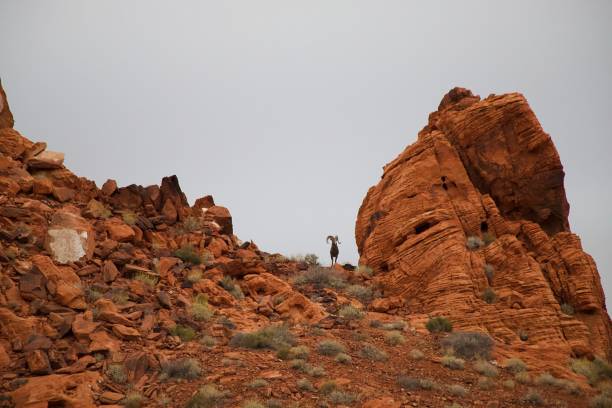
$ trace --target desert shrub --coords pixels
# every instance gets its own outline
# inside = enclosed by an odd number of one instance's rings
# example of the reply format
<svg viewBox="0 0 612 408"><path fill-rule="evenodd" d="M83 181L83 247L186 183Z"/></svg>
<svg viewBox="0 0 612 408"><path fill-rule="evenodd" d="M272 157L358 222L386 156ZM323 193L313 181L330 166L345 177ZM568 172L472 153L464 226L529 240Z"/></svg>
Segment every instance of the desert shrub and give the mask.
<svg viewBox="0 0 612 408"><path fill-rule="evenodd" d="M197 251L191 244L187 244L182 246L175 251L174 255L179 258L183 261L196 265L201 263L201 258Z"/></svg>
<svg viewBox="0 0 612 408"><path fill-rule="evenodd" d="M437 384L431 380L429 379L421 379L419 384L422 389L427 390L435 389L439 388Z"/></svg>
<svg viewBox="0 0 612 408"><path fill-rule="evenodd" d="M272 398L267 401L266 402L266 408L283 408L286 406L284 402L280 400Z"/></svg>
<svg viewBox="0 0 612 408"><path fill-rule="evenodd" d="M514 373L522 372L527 370L527 366L526 365L521 359L517 358L512 358L505 360L503 367Z"/></svg>
<svg viewBox="0 0 612 408"><path fill-rule="evenodd" d="M387 361L388 357L387 353L373 345L366 342L360 352L360 355L364 358L374 361Z"/></svg>
<svg viewBox="0 0 612 408"><path fill-rule="evenodd" d="M342 364L350 364L352 363L352 359L350 355L343 353L338 353L335 358L335 361Z"/></svg>
<svg viewBox="0 0 612 408"><path fill-rule="evenodd" d="M460 370L464 369L465 361L462 359L451 355L447 355L441 358L441 364L445 367L455 370Z"/></svg>
<svg viewBox="0 0 612 408"><path fill-rule="evenodd" d="M480 374L486 377L496 377L498 374L498 369L494 366L488 362L484 360L479 360L474 363L474 369Z"/></svg>
<svg viewBox="0 0 612 408"><path fill-rule="evenodd" d="M527 404L535 406L539 406L543 404L544 402L543 398L542 398L538 392L532 389L529 389L527 393L522 397L522 401Z"/></svg>
<svg viewBox="0 0 612 408"><path fill-rule="evenodd" d="M494 384L492 380L490 378L484 377L479 377L477 384L478 388L482 390L489 390L493 388L494 388Z"/></svg>
<svg viewBox="0 0 612 408"><path fill-rule="evenodd" d="M495 273L494 267L490 264L485 264L484 269L487 280L490 286L493 282L493 281Z"/></svg>
<svg viewBox="0 0 612 408"><path fill-rule="evenodd" d="M374 319L369 322L369 326L372 328L381 328L383 324L380 320L378 320Z"/></svg>
<svg viewBox="0 0 612 408"><path fill-rule="evenodd" d="M265 408L265 406L264 405L257 401L246 401L242 406L242 408Z"/></svg>
<svg viewBox="0 0 612 408"><path fill-rule="evenodd" d="M363 318L365 314L362 310L356 308L351 305L345 305L340 308L338 312L338 315L345 319L350 320L358 320Z"/></svg>
<svg viewBox="0 0 612 408"><path fill-rule="evenodd" d="M374 273L374 270L370 267L366 265L358 265L355 272L356 274L361 275L368 277L372 277Z"/></svg>
<svg viewBox="0 0 612 408"><path fill-rule="evenodd" d="M217 341L211 336L207 335L203 335L199 340L199 343L206 347L214 347L217 343Z"/></svg>
<svg viewBox="0 0 612 408"><path fill-rule="evenodd" d="M324 368L319 366L313 366L315 367L307 366L306 368L306 372L307 374L317 378L325 376L327 374Z"/></svg>
<svg viewBox="0 0 612 408"><path fill-rule="evenodd" d="M360 331L353 331L351 334L351 338L355 341L359 342L370 341L371 339L371 337L366 333L364 333Z"/></svg>
<svg viewBox="0 0 612 408"><path fill-rule="evenodd" d="M417 349L412 349L409 353L409 357L414 360L420 360L424 358L425 356L423 352Z"/></svg>
<svg viewBox="0 0 612 408"><path fill-rule="evenodd" d="M466 244L467 248L471 250L475 250L479 249L484 246L484 243L482 239L476 236L469 236L468 238L467 236Z"/></svg>
<svg viewBox="0 0 612 408"><path fill-rule="evenodd" d="M304 360L308 359L310 353L310 349L306 346L294 346L296 347L286 348L280 349L277 354L278 357L284 360L293 359L300 359ZM286 350L286 356L284 353ZM283 354L282 358L280 354Z"/></svg>
<svg viewBox="0 0 612 408"><path fill-rule="evenodd" d="M85 290L85 298L88 303L93 303L99 299L103 296L103 292L98 288L90 286L87 286Z"/></svg>
<svg viewBox="0 0 612 408"><path fill-rule="evenodd" d="M166 361L161 363L161 377L165 379L194 379L200 376L201 370L199 363L195 359L189 358L181 358L179 359Z"/></svg>
<svg viewBox="0 0 612 408"><path fill-rule="evenodd" d="M178 336L183 342L187 342L192 340L196 338L197 334L195 330L192 327L180 324L178 324L170 329L170 334L174 336Z"/></svg>
<svg viewBox="0 0 612 408"><path fill-rule="evenodd" d="M303 379L299 379L296 384L298 388L302 391L307 391L311 392L315 391L315 389L311 382L308 379L304 378Z"/></svg>
<svg viewBox="0 0 612 408"><path fill-rule="evenodd" d="M124 384L127 380L127 374L123 365L121 364L111 364L106 371L107 376L115 383L120 384Z"/></svg>
<svg viewBox="0 0 612 408"><path fill-rule="evenodd" d="M524 372L519 372L515 374L515 377L514 377L516 381L522 384L527 384L531 383L531 379L530 375L526 372L522 371Z"/></svg>
<svg viewBox="0 0 612 408"><path fill-rule="evenodd" d="M194 300L190 311L192 316L195 320L202 321L207 321L213 316L213 312L210 308L208 304L207 297L198 295Z"/></svg>
<svg viewBox="0 0 612 408"><path fill-rule="evenodd" d="M213 408L221 406L221 402L227 397L227 393L219 390L212 384L207 384L199 389L195 395L186 403L186 408Z"/></svg>
<svg viewBox="0 0 612 408"><path fill-rule="evenodd" d="M426 328L432 333L447 332L452 332L452 324L449 319L441 316L436 317L430 318L426 324Z"/></svg>
<svg viewBox="0 0 612 408"><path fill-rule="evenodd" d="M576 373L582 375L587 378L589 384L594 385L598 383L599 381L607 379L612 379L612 366L608 363L600 358L597 357L592 361L585 359L573 359L570 364L571 369Z"/></svg>
<svg viewBox="0 0 612 408"><path fill-rule="evenodd" d="M238 333L231 338L230 343L231 346L238 347L256 349L268 348L277 350L286 347L293 346L295 343L295 339L289 330L287 325L281 324L283 325L273 325L265 327L257 331L248 333Z"/></svg>
<svg viewBox="0 0 612 408"><path fill-rule="evenodd" d="M369 303L373 298L373 292L371 288L360 285L351 285L346 288L347 294L356 298L363 303Z"/></svg>
<svg viewBox="0 0 612 408"><path fill-rule="evenodd" d="M311 266L305 271L301 273L294 279L294 284L299 285L312 284L316 287L321 288L327 287L336 288L342 288L346 287L346 281L339 273L339 272L333 269L317 266Z"/></svg>
<svg viewBox="0 0 612 408"><path fill-rule="evenodd" d="M400 387L406 390L415 390L420 388L420 381L419 379L406 376L402 375L397 378L397 382Z"/></svg>
<svg viewBox="0 0 612 408"><path fill-rule="evenodd" d="M464 397L468 394L468 390L464 387L460 385L456 384L449 386L448 390L451 395L456 396Z"/></svg>
<svg viewBox="0 0 612 408"><path fill-rule="evenodd" d="M567 315L573 315L575 311L574 310L573 306L567 303L563 303L560 307L562 312Z"/></svg>
<svg viewBox="0 0 612 408"><path fill-rule="evenodd" d="M491 287L488 287L482 292L481 297L487 304L492 304L496 301L497 297L496 293L494 291Z"/></svg>
<svg viewBox="0 0 612 408"><path fill-rule="evenodd" d="M402 321L394 321L396 322L391 322L382 324L381 327L384 330L400 330L400 331L404 329L406 325L406 322Z"/></svg>
<svg viewBox="0 0 612 408"><path fill-rule="evenodd" d="M189 216L183 221L182 226L182 230L186 232L193 232L198 230L202 228L201 222L199 218L193 216Z"/></svg>
<svg viewBox="0 0 612 408"><path fill-rule="evenodd" d="M121 215L124 222L129 225L132 226L136 225L138 218L137 214L131 211L123 211Z"/></svg>
<svg viewBox="0 0 612 408"><path fill-rule="evenodd" d="M217 283L227 291L235 298L239 300L243 299L244 295L240 287L234 279L229 276L225 276Z"/></svg>
<svg viewBox="0 0 612 408"><path fill-rule="evenodd" d="M203 273L200 269L192 269L187 272L186 278L191 284L195 284L196 283L202 279Z"/></svg>
<svg viewBox="0 0 612 408"><path fill-rule="evenodd" d="M251 388L260 388L265 387L269 385L268 381L262 378L258 378L253 380L247 385Z"/></svg>
<svg viewBox="0 0 612 408"><path fill-rule="evenodd" d="M114 303L118 305L124 305L128 303L129 299L129 293L124 290L120 289L118 290L114 290L112 293L111 298Z"/></svg>
<svg viewBox="0 0 612 408"><path fill-rule="evenodd" d="M124 407L127 408L139 408L142 406L144 397L139 393L137 392L129 392L126 396L122 402Z"/></svg>
<svg viewBox="0 0 612 408"><path fill-rule="evenodd" d="M558 382L559 379L558 379L549 373L545 372L536 378L535 383L535 384L539 385L556 386L557 386Z"/></svg>
<svg viewBox="0 0 612 408"><path fill-rule="evenodd" d="M463 406L456 402L453 402L451 405L447 405L446 408L463 408Z"/></svg>
<svg viewBox="0 0 612 408"><path fill-rule="evenodd" d="M391 332L385 333L385 339L386 343L392 346L396 346L402 344L404 344L406 340L404 336L398 331L389 331Z"/></svg>
<svg viewBox="0 0 612 408"><path fill-rule="evenodd" d="M133 279L136 280L140 281L144 283L148 286L153 287L157 284L159 278L155 276L148 273L140 272L138 272L133 275Z"/></svg>
<svg viewBox="0 0 612 408"><path fill-rule="evenodd" d="M341 405L350 405L357 401L359 397L355 394L344 391L336 390L330 393L328 397L329 401L334 404Z"/></svg>
<svg viewBox="0 0 612 408"><path fill-rule="evenodd" d="M346 350L345 346L338 342L333 340L323 340L318 344L317 349L320 354L328 356L335 356L340 353L344 353Z"/></svg>
<svg viewBox="0 0 612 408"><path fill-rule="evenodd" d="M294 359L289 362L290 369L291 368L299 371L306 372L308 367L307 362L301 359Z"/></svg>
<svg viewBox="0 0 612 408"><path fill-rule="evenodd" d="M457 332L449 335L441 341L442 347L453 354L466 359L481 358L489 358L494 342L489 336L482 333L474 332Z"/></svg>
<svg viewBox="0 0 612 408"><path fill-rule="evenodd" d="M507 380L506 380L501 384L505 387L504 388L510 389L514 389L515 385L515 382L513 380L509 379Z"/></svg>
<svg viewBox="0 0 612 408"><path fill-rule="evenodd" d="M307 253L304 257L304 262L311 266L318 266L319 264L319 260L317 255L312 253L308 254Z"/></svg>
<svg viewBox="0 0 612 408"><path fill-rule="evenodd" d="M322 394L326 395L330 393L338 388L336 382L329 380L331 381L326 381L319 386L319 390Z"/></svg>

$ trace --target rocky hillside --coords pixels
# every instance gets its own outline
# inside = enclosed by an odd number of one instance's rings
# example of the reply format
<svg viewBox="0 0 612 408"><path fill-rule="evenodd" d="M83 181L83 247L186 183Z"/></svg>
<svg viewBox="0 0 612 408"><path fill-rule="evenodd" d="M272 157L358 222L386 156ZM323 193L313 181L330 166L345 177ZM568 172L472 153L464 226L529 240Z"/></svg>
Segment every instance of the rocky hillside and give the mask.
<svg viewBox="0 0 612 408"><path fill-rule="evenodd" d="M0 89L0 407L307 407L352 406L370 408L429 407L499 407L544 404L569 407L586 406L591 397L604 404L611 401L605 388L612 372L606 361L610 353L610 326L595 265L569 230L562 168L551 140L544 134L523 98L515 94L481 100L462 89L451 90L415 143L386 168L381 184L371 189L358 216L356 235L363 265L328 268L263 252L252 242L241 242L233 233L231 213L207 195L190 206L175 176L163 178L160 185L119 187L110 179L101 188L65 169L63 154L47 150L45 143L31 141L15 131L6 96Z"/></svg>

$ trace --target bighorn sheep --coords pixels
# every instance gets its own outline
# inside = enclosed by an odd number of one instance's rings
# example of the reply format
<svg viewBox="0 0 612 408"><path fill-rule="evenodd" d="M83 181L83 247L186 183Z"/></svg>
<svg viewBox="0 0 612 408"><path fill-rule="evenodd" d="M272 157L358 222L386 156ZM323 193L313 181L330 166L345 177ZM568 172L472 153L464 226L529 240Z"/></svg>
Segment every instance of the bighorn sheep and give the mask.
<svg viewBox="0 0 612 408"><path fill-rule="evenodd" d="M339 249L337 244L340 244L340 242L337 235L333 236L329 235L331 236L327 236L326 242L328 242L328 244L331 239L332 244L330 250L330 254L332 263L332 267L336 262L337 264L337 260L339 253Z"/></svg>

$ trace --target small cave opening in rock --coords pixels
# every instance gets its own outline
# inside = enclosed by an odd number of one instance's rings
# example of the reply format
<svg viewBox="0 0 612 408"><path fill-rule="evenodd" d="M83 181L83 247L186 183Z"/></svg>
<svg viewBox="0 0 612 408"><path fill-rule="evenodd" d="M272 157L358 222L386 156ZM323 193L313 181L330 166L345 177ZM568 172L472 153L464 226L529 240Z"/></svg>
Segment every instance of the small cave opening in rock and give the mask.
<svg viewBox="0 0 612 408"><path fill-rule="evenodd" d="M385 273L389 271L388 263L384 262L380 265L380 268L381 272Z"/></svg>
<svg viewBox="0 0 612 408"><path fill-rule="evenodd" d="M484 233L488 232L488 225L487 221L482 221L480 225L480 230L483 234Z"/></svg>
<svg viewBox="0 0 612 408"><path fill-rule="evenodd" d="M419 234L425 231L431 227L432 225L428 222L423 222L415 226L415 233L418 234Z"/></svg>
<svg viewBox="0 0 612 408"><path fill-rule="evenodd" d="M442 183L442 187L444 190L448 190L448 187L446 183L447 178L446 176L442 176L441 179Z"/></svg>

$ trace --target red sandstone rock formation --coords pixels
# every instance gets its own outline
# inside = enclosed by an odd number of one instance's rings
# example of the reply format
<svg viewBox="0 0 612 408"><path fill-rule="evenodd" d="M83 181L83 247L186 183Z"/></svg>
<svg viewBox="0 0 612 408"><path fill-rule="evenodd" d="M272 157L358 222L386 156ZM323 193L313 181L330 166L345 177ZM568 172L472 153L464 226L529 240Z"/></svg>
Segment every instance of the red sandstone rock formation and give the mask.
<svg viewBox="0 0 612 408"><path fill-rule="evenodd" d="M381 310L398 309L405 313L427 316L443 315L450 317L457 329L485 331L509 348L554 354L560 364L565 364L569 355L611 355L612 333L599 276L593 259L582 249L579 237L569 231L568 207L563 184L563 168L552 140L543 130L524 97L517 93L489 97L483 100L463 88L455 88L444 97L437 112L432 113L417 140L385 167L381 181L369 190L360 208L356 224L356 237L361 263L374 268L376 280L383 288L387 297L374 303L374 307ZM483 300L483 292L492 290L497 300L490 304ZM561 311L561 304L570 304L576 312L572 317ZM468 248L468 239L476 248Z"/></svg>

